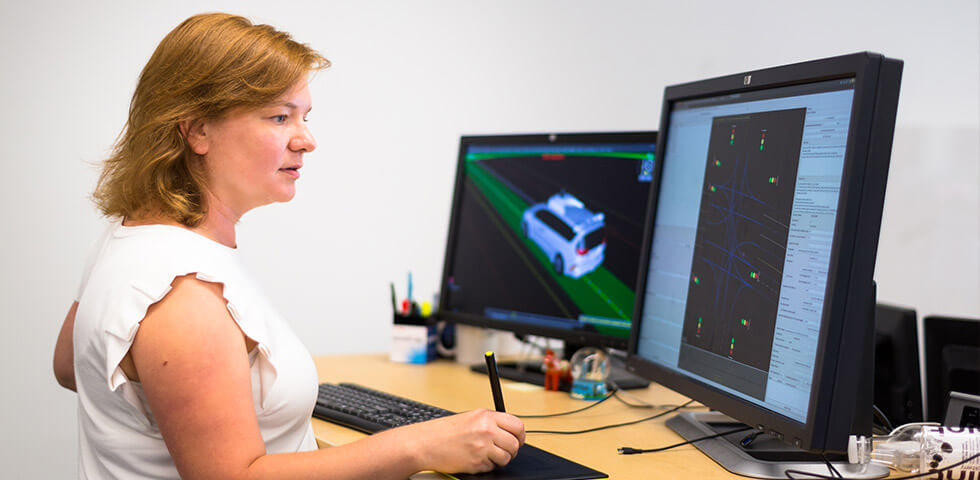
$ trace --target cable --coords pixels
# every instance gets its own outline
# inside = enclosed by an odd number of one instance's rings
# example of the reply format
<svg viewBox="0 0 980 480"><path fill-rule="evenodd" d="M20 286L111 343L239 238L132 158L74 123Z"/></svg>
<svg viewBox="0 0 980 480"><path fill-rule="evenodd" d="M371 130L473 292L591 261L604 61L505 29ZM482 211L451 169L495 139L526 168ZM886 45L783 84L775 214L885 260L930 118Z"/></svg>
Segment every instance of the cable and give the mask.
<svg viewBox="0 0 980 480"><path fill-rule="evenodd" d="M615 390L618 392L617 399L618 400L625 405L632 408L656 408L657 406L648 403L644 401L638 397L620 389ZM628 402L619 396L619 395L630 397L637 402L636 404Z"/></svg>
<svg viewBox="0 0 980 480"><path fill-rule="evenodd" d="M840 473L832 463L827 457L826 455L822 453L821 456L828 468L835 477L839 479L843 479L843 477Z"/></svg>
<svg viewBox="0 0 980 480"><path fill-rule="evenodd" d="M891 432L894 428L892 424L887 417L876 405L872 405L874 416L882 425L886 430L886 434Z"/></svg>
<svg viewBox="0 0 980 480"><path fill-rule="evenodd" d="M943 472L967 463L980 457L980 452L961 461L936 470L932 470L916 474L899 477L890 477L890 480L906 480L936 475L940 475ZM850 480L844 477L836 477L790 469L783 472L789 480L797 480L793 475L805 475L809 478L832 480L839 480L837 479Z"/></svg>
<svg viewBox="0 0 980 480"><path fill-rule="evenodd" d="M747 448L755 441L757 437L763 434L765 432L761 431L756 431L745 436L739 443L743 448Z"/></svg>
<svg viewBox="0 0 980 480"><path fill-rule="evenodd" d="M677 405L653 405L645 402L633 395L629 394L623 390L615 390L617 400L618 400L625 405L632 408L651 409L664 409L675 408ZM620 395L629 396L641 403L637 404L630 403L621 398ZM686 409L695 409L708 408L703 405L693 405L682 407Z"/></svg>
<svg viewBox="0 0 980 480"><path fill-rule="evenodd" d="M633 421L596 427L577 431L559 431L537 430L529 430L524 433L529 434L546 434L569 435L580 434L609 429L641 423L650 420L655 419L676 411L694 402L691 400L684 404L654 415Z"/></svg>
<svg viewBox="0 0 980 480"><path fill-rule="evenodd" d="M745 426L729 431L697 438L683 442L663 447L648 449L638 449L630 447L621 447L617 450L620 454L625 455L659 452L690 444L704 440L725 436L734 433L750 430L754 427Z"/></svg>
<svg viewBox="0 0 980 480"><path fill-rule="evenodd" d="M604 397L594 403L578 409L569 411L551 414L514 414L519 418L548 418L568 415L581 412L591 408L607 400L613 396L622 403L630 408L649 409L673 409L679 407L676 405L654 405L643 402L642 404L632 404L619 397L624 393L622 390L613 390ZM706 408L702 405L690 405L692 406L680 407L685 409Z"/></svg>
<svg viewBox="0 0 980 480"><path fill-rule="evenodd" d="M567 415L576 413L592 408L601 403L616 395L616 391L612 391L605 396L601 399L584 407L574 410L559 413L549 414L525 415L514 415L520 418L542 418L555 417Z"/></svg>

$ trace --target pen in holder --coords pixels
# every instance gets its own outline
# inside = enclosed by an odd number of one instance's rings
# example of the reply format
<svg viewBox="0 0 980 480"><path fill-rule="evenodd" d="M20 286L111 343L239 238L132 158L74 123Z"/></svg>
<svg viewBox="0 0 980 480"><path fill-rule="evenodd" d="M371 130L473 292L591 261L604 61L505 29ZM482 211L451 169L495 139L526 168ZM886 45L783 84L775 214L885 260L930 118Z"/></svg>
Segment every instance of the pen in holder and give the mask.
<svg viewBox="0 0 980 480"><path fill-rule="evenodd" d="M421 316L413 310L411 314L406 315L399 313L393 314L392 339L389 357L391 361L416 364L424 364L437 358L437 331L435 319Z"/></svg>

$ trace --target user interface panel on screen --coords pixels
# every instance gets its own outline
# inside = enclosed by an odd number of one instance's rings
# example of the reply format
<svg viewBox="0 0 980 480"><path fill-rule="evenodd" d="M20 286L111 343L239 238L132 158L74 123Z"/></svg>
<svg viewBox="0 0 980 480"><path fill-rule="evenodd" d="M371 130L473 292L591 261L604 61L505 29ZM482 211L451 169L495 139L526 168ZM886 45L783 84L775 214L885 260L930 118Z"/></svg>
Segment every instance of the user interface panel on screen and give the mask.
<svg viewBox="0 0 980 480"><path fill-rule="evenodd" d="M854 78L849 78L719 97L676 102L670 114L660 188L637 351L642 357L802 423L807 416L841 184L854 90Z"/></svg>

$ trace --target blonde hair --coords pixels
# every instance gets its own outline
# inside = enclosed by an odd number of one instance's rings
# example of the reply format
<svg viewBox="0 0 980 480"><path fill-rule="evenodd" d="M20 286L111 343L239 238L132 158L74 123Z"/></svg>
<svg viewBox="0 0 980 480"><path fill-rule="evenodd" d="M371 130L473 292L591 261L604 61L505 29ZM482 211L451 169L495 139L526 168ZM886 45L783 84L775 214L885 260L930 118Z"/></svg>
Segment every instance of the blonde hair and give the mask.
<svg viewBox="0 0 980 480"><path fill-rule="evenodd" d="M201 222L207 210L204 200L205 178L200 159L190 149L180 129L181 122L221 117L232 109L241 107L254 108L271 103L312 72L327 68L331 62L306 45L294 41L288 33L279 31L268 25L255 25L244 17L220 13L194 15L180 24L163 39L143 69L130 105L128 120L110 156L105 162L93 198L104 215L124 218L137 214L162 215L192 228Z"/></svg>

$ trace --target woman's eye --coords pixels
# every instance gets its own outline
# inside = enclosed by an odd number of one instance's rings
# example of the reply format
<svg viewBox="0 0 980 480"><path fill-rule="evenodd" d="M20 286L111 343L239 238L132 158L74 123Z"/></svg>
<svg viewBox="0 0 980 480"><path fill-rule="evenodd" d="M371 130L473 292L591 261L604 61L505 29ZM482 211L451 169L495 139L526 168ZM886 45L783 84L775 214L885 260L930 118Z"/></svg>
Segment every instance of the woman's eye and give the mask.
<svg viewBox="0 0 980 480"><path fill-rule="evenodd" d="M286 119L287 119L287 115L277 115L272 117L273 120L277 123L285 123Z"/></svg>

